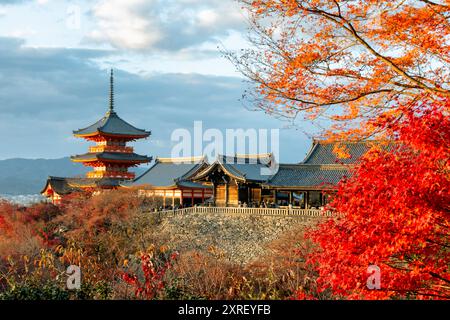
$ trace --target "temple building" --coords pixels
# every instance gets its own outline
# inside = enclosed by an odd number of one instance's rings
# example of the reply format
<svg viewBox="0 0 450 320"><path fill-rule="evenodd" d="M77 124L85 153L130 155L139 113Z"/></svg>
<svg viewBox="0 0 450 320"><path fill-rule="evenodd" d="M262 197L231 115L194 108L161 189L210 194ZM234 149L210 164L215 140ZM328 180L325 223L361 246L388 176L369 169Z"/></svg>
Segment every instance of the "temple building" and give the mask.
<svg viewBox="0 0 450 320"><path fill-rule="evenodd" d="M93 124L85 128L77 130L73 132L74 136L96 143L88 149L88 153L72 156L71 160L94 169L87 173L86 178L71 178L49 177L45 186L41 193L55 203L59 203L63 196L76 191L89 191L99 188L106 189L110 189L119 187L121 182L134 179L136 175L128 169L141 164L150 162L152 158L134 153L133 147L127 145L128 142L149 137L151 132L136 128L118 116L114 109L114 85L113 72L111 69L110 82L110 87L109 108L105 116Z"/></svg>
<svg viewBox="0 0 450 320"><path fill-rule="evenodd" d="M210 166L188 177L192 181L210 184L213 189L214 202L216 206L291 206L299 208L319 208L325 205L328 197L336 188L338 183L345 177L351 175L351 169L360 159L378 141L352 142L329 142L314 140L313 144L304 161L297 164L276 164L277 169L271 173L270 169L274 166L275 159L272 154L268 154L225 156L220 156ZM339 155L339 148L343 154Z"/></svg>
<svg viewBox="0 0 450 320"><path fill-rule="evenodd" d="M155 163L143 174L132 181L124 182L121 185L126 188L138 189L140 194L149 197L159 197L162 201L163 207L179 207L192 206L203 203L212 197L212 189L210 186L188 180L186 177L194 175L208 167L208 163L204 157L188 157L184 158L156 158Z"/></svg>
<svg viewBox="0 0 450 320"><path fill-rule="evenodd" d="M243 155L229 156L219 155L216 161L206 168L196 174L192 174L189 178L193 181L207 183L213 187L213 195L216 206L237 206L241 203L250 203L256 201L261 202L261 184L267 181L268 176L262 174L264 169L269 169L273 159L272 154L262 154L260 155Z"/></svg>

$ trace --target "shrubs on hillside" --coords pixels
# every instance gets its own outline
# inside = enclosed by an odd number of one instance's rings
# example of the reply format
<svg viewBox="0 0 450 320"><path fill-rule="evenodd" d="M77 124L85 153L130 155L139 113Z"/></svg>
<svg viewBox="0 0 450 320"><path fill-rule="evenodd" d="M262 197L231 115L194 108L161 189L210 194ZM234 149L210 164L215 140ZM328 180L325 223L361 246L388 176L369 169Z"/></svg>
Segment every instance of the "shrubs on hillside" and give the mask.
<svg viewBox="0 0 450 320"><path fill-rule="evenodd" d="M153 209L149 203L132 192L120 191L110 191L89 198L82 195L73 196L58 207L48 204L39 204L28 207L23 207L5 202L0 203L0 286L1 298L24 298L24 292L30 292L29 297L54 298L112 298L116 284L121 282L121 266L126 258L149 244L151 239L146 242L144 230L152 224L152 219L143 219L143 209ZM66 295L56 294L55 287L65 291L66 269L70 265L82 266L82 289Z"/></svg>
<svg viewBox="0 0 450 320"><path fill-rule="evenodd" d="M298 232L285 235L285 245L275 244L272 256L248 266L231 265L224 260L219 248L211 248L206 252L192 251L178 253L162 235L157 232L155 227L161 222L152 211L161 204L157 200L139 197L132 191L106 191L96 196L74 195L64 201L60 207L49 204L38 204L28 207L24 207L5 202L0 202L0 299L280 299L289 298L294 294L296 285L304 281L305 271L296 255ZM67 276L66 270L69 265L80 265L82 274L81 289L72 291L66 289Z"/></svg>

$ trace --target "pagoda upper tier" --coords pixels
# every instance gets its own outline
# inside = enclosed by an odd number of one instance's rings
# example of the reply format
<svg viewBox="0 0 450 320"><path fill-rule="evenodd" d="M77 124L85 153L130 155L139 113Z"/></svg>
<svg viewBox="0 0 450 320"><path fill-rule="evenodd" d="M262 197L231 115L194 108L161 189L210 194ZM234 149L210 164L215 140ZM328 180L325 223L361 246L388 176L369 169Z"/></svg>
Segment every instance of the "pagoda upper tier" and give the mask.
<svg viewBox="0 0 450 320"><path fill-rule="evenodd" d="M103 140L108 140L108 138L112 138L120 140L129 141L149 137L152 132L136 128L118 116L116 112L109 110L104 117L95 123L83 129L73 131L74 136L84 138L88 140L98 141Z"/></svg>
<svg viewBox="0 0 450 320"><path fill-rule="evenodd" d="M85 128L73 131L74 136L98 142L107 141L132 141L138 139L147 138L152 132L141 129L138 129L121 118L117 114L114 110L114 82L113 71L111 68L110 84L109 109L105 116L93 124Z"/></svg>

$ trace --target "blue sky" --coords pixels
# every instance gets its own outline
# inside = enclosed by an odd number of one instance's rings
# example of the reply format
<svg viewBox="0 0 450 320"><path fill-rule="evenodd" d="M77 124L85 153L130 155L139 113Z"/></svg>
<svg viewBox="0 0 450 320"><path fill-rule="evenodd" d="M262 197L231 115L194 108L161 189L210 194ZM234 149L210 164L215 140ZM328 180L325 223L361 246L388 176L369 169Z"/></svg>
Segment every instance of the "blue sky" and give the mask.
<svg viewBox="0 0 450 320"><path fill-rule="evenodd" d="M284 162L297 162L302 160L311 142L310 137L319 130L308 122L298 121L295 126L244 106L240 98L249 85L222 56L217 47L233 50L247 47L245 16L233 0L116 0L100 1L68 0L0 0L0 134L2 138L0 159L20 157L29 158L56 158L86 152L88 144L71 136L72 130L87 126L100 118L106 112L108 99L108 69L112 67L116 72L116 109L119 115L136 126L154 132L149 140L136 143L137 152L154 156L169 156L174 143L170 141L171 131L180 128L192 130L194 121L203 121L204 128L280 129L280 160Z"/></svg>

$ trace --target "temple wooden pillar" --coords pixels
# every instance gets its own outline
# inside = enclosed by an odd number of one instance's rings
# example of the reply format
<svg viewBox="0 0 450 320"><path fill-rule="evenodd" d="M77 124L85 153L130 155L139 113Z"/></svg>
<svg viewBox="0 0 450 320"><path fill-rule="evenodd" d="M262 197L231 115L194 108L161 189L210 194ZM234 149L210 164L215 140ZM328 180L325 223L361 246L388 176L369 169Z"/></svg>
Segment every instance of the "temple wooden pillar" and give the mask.
<svg viewBox="0 0 450 320"><path fill-rule="evenodd" d="M227 181L225 185L225 207L228 207L229 197L229 182Z"/></svg>
<svg viewBox="0 0 450 320"><path fill-rule="evenodd" d="M167 206L166 205L166 190L164 190L163 193L163 207Z"/></svg>
<svg viewBox="0 0 450 320"><path fill-rule="evenodd" d="M305 192L304 193L305 205L305 209L309 209L309 192L307 191Z"/></svg>
<svg viewBox="0 0 450 320"><path fill-rule="evenodd" d="M175 190L172 190L172 207L176 206L175 205Z"/></svg>

